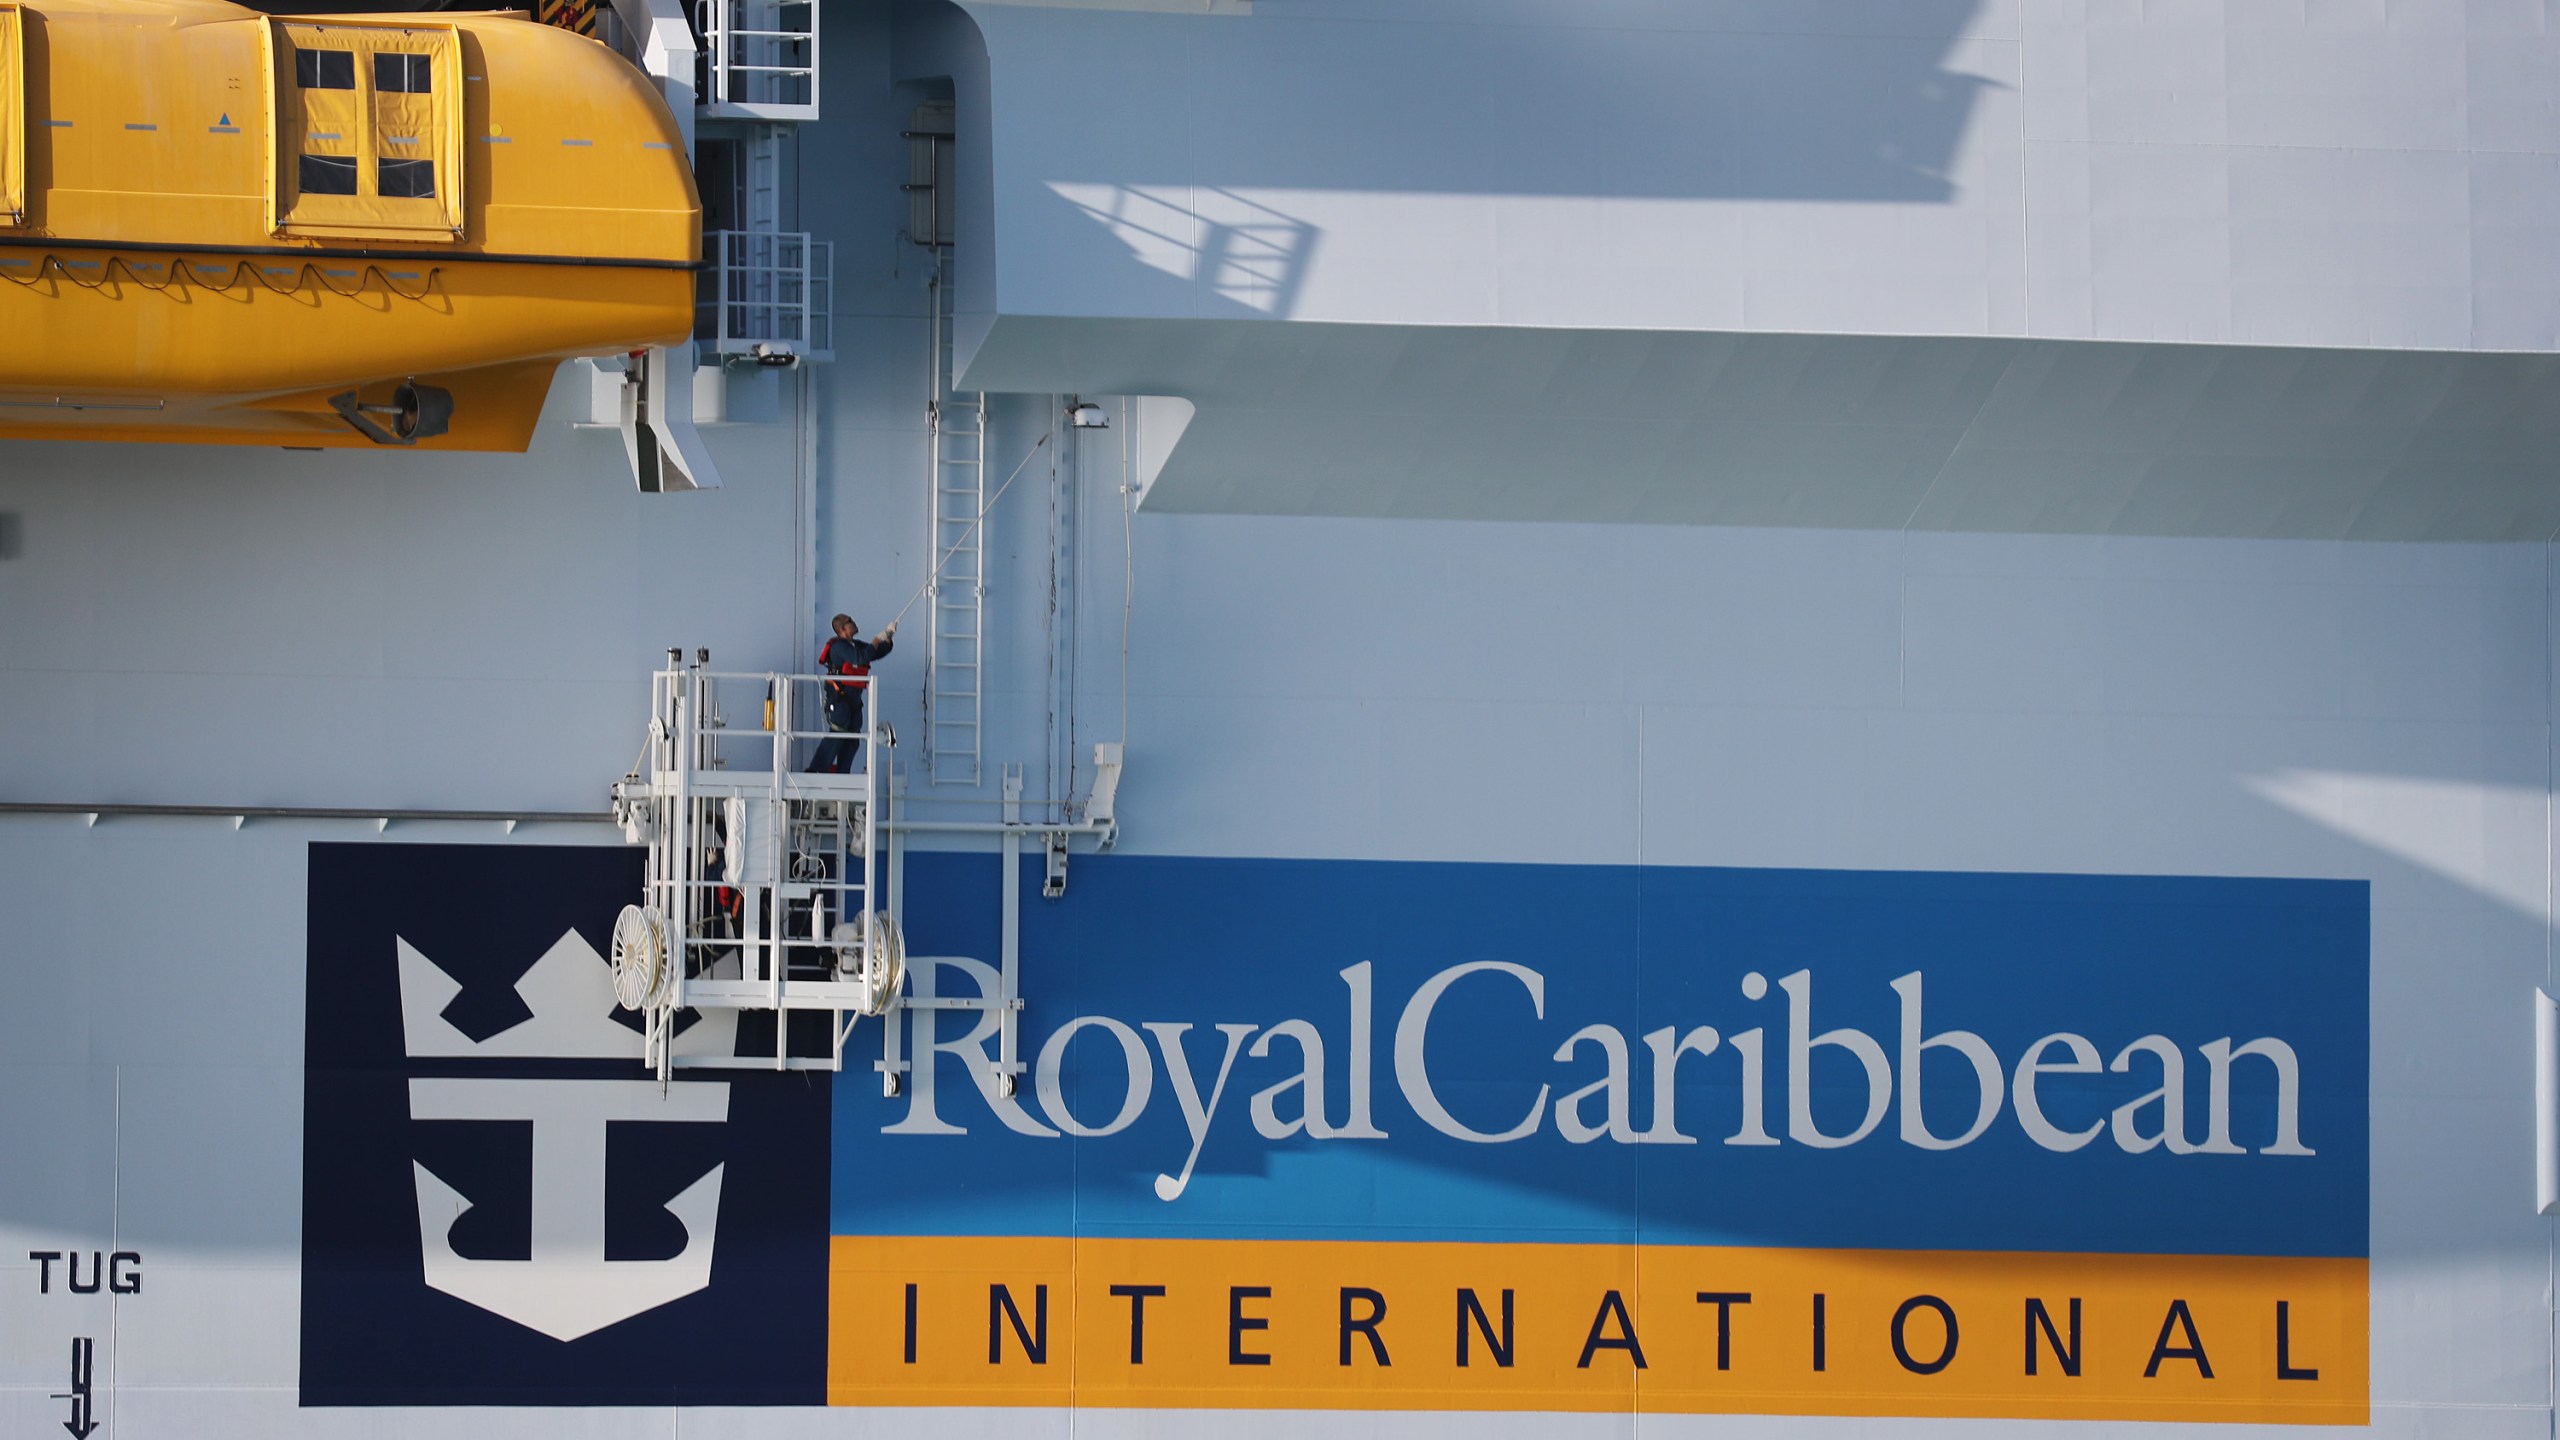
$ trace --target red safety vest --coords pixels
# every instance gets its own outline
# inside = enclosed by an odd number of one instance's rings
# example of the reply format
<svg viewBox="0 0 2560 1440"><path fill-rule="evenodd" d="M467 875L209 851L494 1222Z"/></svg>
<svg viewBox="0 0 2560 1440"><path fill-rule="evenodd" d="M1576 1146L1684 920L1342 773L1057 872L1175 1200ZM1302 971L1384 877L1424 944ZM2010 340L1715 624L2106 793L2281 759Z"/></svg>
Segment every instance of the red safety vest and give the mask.
<svg viewBox="0 0 2560 1440"><path fill-rule="evenodd" d="M822 650L821 667L822 671L854 678L847 681L827 681L827 688L838 694L854 694L866 688L870 669L868 664L847 662L828 667ZM832 649L836 641L830 641L828 649ZM854 642L842 642L849 645Z"/></svg>

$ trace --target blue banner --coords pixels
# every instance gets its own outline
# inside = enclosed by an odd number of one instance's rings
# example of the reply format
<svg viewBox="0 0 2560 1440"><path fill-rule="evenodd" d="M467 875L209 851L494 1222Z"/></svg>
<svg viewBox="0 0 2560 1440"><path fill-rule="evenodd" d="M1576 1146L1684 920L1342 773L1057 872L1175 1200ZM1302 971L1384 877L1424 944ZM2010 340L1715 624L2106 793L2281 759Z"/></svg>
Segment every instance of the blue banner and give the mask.
<svg viewBox="0 0 2560 1440"><path fill-rule="evenodd" d="M1066 900L1023 902L1018 1094L995 1084L993 1019L974 1009L909 1010L905 1043L917 1069L887 1098L861 1050L850 1058L834 1103L834 1234L1592 1242L1980 1251L2351 1257L2367 1255L2368 893L2362 881L1288 861L1108 856L1077 859ZM907 859L907 935L913 963L912 993L967 998L991 985L999 946L996 857L918 852Z"/></svg>

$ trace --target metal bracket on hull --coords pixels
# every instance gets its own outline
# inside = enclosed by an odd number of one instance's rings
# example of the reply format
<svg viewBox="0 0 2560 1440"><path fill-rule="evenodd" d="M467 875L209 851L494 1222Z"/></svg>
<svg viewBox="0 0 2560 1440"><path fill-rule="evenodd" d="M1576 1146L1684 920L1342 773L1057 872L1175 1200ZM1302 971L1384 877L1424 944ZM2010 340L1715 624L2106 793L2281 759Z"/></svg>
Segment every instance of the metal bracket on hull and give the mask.
<svg viewBox="0 0 2560 1440"><path fill-rule="evenodd" d="M693 420L694 349L689 342L677 346L656 348L630 355L619 395L617 422L632 472L642 494L720 488L722 481Z"/></svg>
<svg viewBox="0 0 2560 1440"><path fill-rule="evenodd" d="M420 439L438 437L448 432L455 399L449 390L407 379L396 388L391 404L364 404L358 391L351 390L329 397L328 404L356 430L377 445L412 446Z"/></svg>
<svg viewBox="0 0 2560 1440"><path fill-rule="evenodd" d="M693 421L694 345L690 342L634 354L625 373L617 419L634 477L643 494L720 488L722 482ZM682 0L611 0L619 21L636 39L641 64L654 79L679 127L689 167L694 160L699 44Z"/></svg>

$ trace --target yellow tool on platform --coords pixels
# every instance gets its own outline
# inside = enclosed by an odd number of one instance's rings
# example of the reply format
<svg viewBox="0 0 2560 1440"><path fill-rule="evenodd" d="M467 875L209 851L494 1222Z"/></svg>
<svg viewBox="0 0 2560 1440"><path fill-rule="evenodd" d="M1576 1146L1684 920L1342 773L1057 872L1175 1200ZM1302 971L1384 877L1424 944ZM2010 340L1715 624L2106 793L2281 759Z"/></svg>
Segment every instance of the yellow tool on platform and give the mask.
<svg viewBox="0 0 2560 1440"><path fill-rule="evenodd" d="M0 0L0 335L0 437L522 450L559 361L682 341L692 331L701 211L679 127L646 75L596 40L515 14L271 18L215 0Z"/></svg>

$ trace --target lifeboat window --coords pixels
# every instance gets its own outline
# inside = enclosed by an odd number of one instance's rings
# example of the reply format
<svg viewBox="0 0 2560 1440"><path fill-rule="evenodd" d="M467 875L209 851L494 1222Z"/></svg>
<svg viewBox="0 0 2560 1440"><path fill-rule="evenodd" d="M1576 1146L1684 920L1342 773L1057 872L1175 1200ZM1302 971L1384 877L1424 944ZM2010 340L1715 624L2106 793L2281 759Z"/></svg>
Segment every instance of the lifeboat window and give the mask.
<svg viewBox="0 0 2560 1440"><path fill-rule="evenodd" d="M378 190L383 197L412 198L433 198L435 194L434 169L432 161L384 159L379 163Z"/></svg>
<svg viewBox="0 0 2560 1440"><path fill-rule="evenodd" d="M19 12L15 5L0 2L0 228L25 223L24 109Z"/></svg>
<svg viewBox="0 0 2560 1440"><path fill-rule="evenodd" d="M347 238L389 238L448 243L462 237L459 48L454 30L434 25L271 21L278 79L289 73L295 83L276 87L274 228L279 234Z"/></svg>
<svg viewBox="0 0 2560 1440"><path fill-rule="evenodd" d="M306 154L298 157L298 181L301 192L307 195L352 196L358 193L358 168L354 157L326 156Z"/></svg>
<svg viewBox="0 0 2560 1440"><path fill-rule="evenodd" d="M432 90L430 56L415 54L375 54L374 59L375 87L378 93L429 94Z"/></svg>
<svg viewBox="0 0 2560 1440"><path fill-rule="evenodd" d="M349 51L303 50L296 53L297 80L299 87L308 90L353 90L355 86L353 55Z"/></svg>

